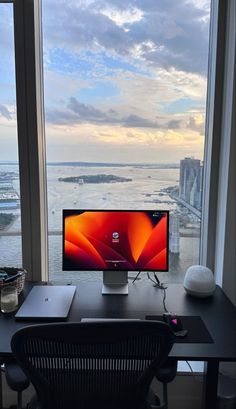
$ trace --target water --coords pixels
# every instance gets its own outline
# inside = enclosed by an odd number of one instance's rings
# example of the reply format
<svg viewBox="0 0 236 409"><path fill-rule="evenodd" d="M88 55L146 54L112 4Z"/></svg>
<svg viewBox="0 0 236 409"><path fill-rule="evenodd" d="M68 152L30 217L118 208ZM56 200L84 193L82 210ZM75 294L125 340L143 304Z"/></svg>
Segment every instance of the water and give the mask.
<svg viewBox="0 0 236 409"><path fill-rule="evenodd" d="M62 231L62 209L67 208L102 209L148 209L177 210L179 205L162 190L170 186L177 186L179 178L179 169L170 169L146 168L133 166L115 167L100 166L96 167L62 166L47 166L48 207L49 245L49 279L58 282L67 282L74 281L75 277L81 280L101 280L101 273L88 273L62 272L62 235L53 235L53 231L58 233ZM198 263L199 237L180 237L180 255L170 255L170 273L159 273L164 280L178 282L183 280L183 275L189 265ZM0 235L0 265L21 266L21 236L4 236ZM57 179L70 176L91 175L108 174L132 178L131 182L96 184L80 184L62 182ZM17 218L10 227L8 231L20 231L20 212L18 208L15 212ZM0 166L0 171L17 171L17 165ZM19 180L15 179L14 184L15 189L19 192Z"/></svg>
<svg viewBox="0 0 236 409"><path fill-rule="evenodd" d="M178 184L179 173L179 169L150 169L136 168L132 166L119 168L103 167L93 168L81 167L48 166L48 186L49 230L62 230L62 208L109 209L172 209L176 209L176 203L166 195L160 196L157 195L157 190ZM96 184L85 184L81 185L74 183L59 182L58 178L72 176L104 174L102 173L132 178L132 182ZM154 203L150 201L158 199L162 202L160 203ZM167 200L173 203L167 205Z"/></svg>

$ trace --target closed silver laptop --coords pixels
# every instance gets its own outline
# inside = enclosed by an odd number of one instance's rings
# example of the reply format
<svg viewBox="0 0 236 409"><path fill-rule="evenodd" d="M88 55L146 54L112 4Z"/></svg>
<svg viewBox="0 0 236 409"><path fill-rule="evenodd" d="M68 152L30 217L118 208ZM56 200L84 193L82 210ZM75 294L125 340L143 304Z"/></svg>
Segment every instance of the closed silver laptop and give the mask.
<svg viewBox="0 0 236 409"><path fill-rule="evenodd" d="M31 290L16 314L15 317L18 320L65 320L68 316L71 304L76 290L76 286L62 286L40 285L35 285Z"/></svg>

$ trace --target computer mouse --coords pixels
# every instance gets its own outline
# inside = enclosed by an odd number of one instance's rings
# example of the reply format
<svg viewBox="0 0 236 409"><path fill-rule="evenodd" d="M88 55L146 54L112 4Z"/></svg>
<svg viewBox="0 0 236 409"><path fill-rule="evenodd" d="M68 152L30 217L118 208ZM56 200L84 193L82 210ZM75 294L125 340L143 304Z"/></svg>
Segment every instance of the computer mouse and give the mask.
<svg viewBox="0 0 236 409"><path fill-rule="evenodd" d="M163 318L164 322L166 322L173 331L175 333L176 333L183 330L183 327L180 318L176 314L170 313L165 313L164 315L163 313Z"/></svg>

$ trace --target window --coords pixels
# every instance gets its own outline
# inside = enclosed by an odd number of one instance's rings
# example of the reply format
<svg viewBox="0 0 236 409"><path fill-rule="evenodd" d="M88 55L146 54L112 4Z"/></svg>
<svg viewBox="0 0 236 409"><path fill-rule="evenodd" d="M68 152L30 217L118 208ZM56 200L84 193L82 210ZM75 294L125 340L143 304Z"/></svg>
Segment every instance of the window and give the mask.
<svg viewBox="0 0 236 409"><path fill-rule="evenodd" d="M44 68L46 127L48 204L49 242L49 276L52 281L68 281L69 275L61 270L62 208L171 209L170 236L170 275L160 275L163 280L181 282L188 265L199 264L202 183L206 101L210 8L210 1L191 1L165 2L124 2L104 1L75 2L43 0ZM101 275L77 273L78 279L99 279ZM100 183L102 175L106 175L105 183ZM97 180L93 184L91 176L96 176Z"/></svg>
<svg viewBox="0 0 236 409"><path fill-rule="evenodd" d="M20 191L18 153L16 106L15 62L14 45L13 4L7 3L0 3L0 35L1 53L0 76L0 266L22 266L21 227Z"/></svg>
<svg viewBox="0 0 236 409"><path fill-rule="evenodd" d="M12 5L14 10L16 66L17 112L19 162L21 199L22 239L22 255L23 265L32 275L28 277L37 280L42 278L47 280L47 242L45 209L47 208L46 191L46 182L44 165L45 161L44 157L45 153L43 131L44 118L43 117L43 99L39 96L42 82L41 69L41 48L40 50L42 36L40 24L41 20L40 9L40 0L36 0L32 2L28 0L19 0L10 4L0 0L1 19L1 42L2 50L5 50L6 43L4 35L4 31L7 36L8 46L11 38L13 38L13 29L11 24L2 24L7 21L6 10L8 14L8 21L12 20ZM226 245L225 239L231 239L227 236L221 237L216 227L216 219L222 219L222 212L217 213L217 204L219 199L219 195L225 195L230 198L230 185L228 186L229 190L225 191L221 186L224 179L224 167L232 165L232 160L231 156L222 154L222 160L226 158L220 171L223 176L219 179L217 170L220 157L221 141L228 139L228 133L222 133L222 111L224 111L222 103L224 97L227 104L225 113L229 116L233 106L233 103L229 89L233 90L233 84L232 80L234 72L234 64L233 60L235 43L234 28L234 22L231 18L234 14L234 3L217 0L212 3L210 49L210 74L208 83L207 128L208 137L205 149L206 153L206 159L204 162L204 183L203 196L204 218L201 224L202 235L201 248L201 262L211 267L214 271L216 251L221 250L216 254L225 254L224 249ZM81 114L81 110L73 112L74 107L73 103L77 101L78 95L74 96L69 105L66 93L71 94L74 92L74 80L73 61L77 64L78 60L69 59L70 55L66 53L66 36L62 45L67 61L66 65L63 57L63 53L54 45L61 42L61 34L58 29L53 30L54 26L53 16L61 10L60 20L59 18L62 35L64 18L70 11L71 20L71 24L68 28L67 35L69 39L72 34L77 34L74 27L73 10L73 2L65 5L61 2L57 3L57 7L50 3L43 0L44 16L44 40L45 44L44 53L44 66L46 103L47 145L47 163L50 164L56 160L62 162L62 157L69 161L75 160L75 157L68 157L67 150L72 147L71 152L78 147L78 140L69 138L71 130L76 129L75 123L72 129L69 125L72 119L80 121L84 128L84 124L85 113L89 110L89 114L93 116L87 124L88 128L95 123L98 123L99 109L109 116L118 114L115 110L106 111L103 104L96 106L96 91L94 94L94 85L89 83L86 73L91 74L90 65L83 65L84 62L90 62L93 69L97 69L96 75L100 78L98 73L105 73L119 69L120 67L114 59L109 59L111 66L102 65L100 60L92 59L95 55L96 49L100 43L95 41L94 48L87 47L91 54L91 58L87 60L82 54L79 62L85 76L82 81L80 77L77 82L77 90L83 91L85 88L86 92L90 91L90 99L81 101L80 108L84 108L85 112L78 120L78 115ZM131 15L130 26L127 22L127 13L118 13L114 9L111 14L108 7L104 7L118 4L116 2L109 3L104 1L95 3L101 5L100 11L95 8L93 13L102 14L113 23L112 36L106 36L106 25L101 25L97 27L98 31L103 32L105 42L102 43L104 52L103 59L107 58L106 47L110 47L108 42L108 38L116 39L119 32L119 28L123 26L124 33L133 33L130 27L135 28L132 39L136 38L137 33L136 29L139 24L141 18L145 20L147 18L146 13L144 16L137 12L141 7L138 3L130 3L132 11ZM208 31L207 26L209 22L209 4L207 0L195 1L193 0L186 3L190 8L189 18L194 16L193 10L197 11L194 23L199 22L197 33L194 38L197 39L195 43L195 49L199 51L198 46L203 42L199 40L208 37ZM2 131L6 113L10 112L12 117L13 110L12 109L14 99L2 92L6 89L2 76L4 65L1 63L1 80L4 86L1 89L1 112L0 116L1 124L1 135L0 139L1 147L1 162L7 158L3 156L2 150L5 132ZM99 152L96 145L90 145L89 157L87 158L85 154L83 148L88 145L90 133L84 133L85 144L80 145L80 150L83 161L97 161L97 156ZM58 239L57 254L51 252L50 257L50 270L53 271L53 258L60 260L60 231L61 227L56 223L56 228L50 225L49 234L49 239L54 236ZM115 149L108 149L107 156L113 160L118 153L122 152L123 156L123 165L131 160L137 159L133 150L130 155L125 154L126 150L126 145L122 151L120 146ZM195 160L202 160L203 154L199 151L187 149L183 154L179 154L178 163L174 162L180 169L180 160L184 160L193 156ZM136 48L136 55L140 64L133 70L133 75L137 75L135 69L139 69L146 55L152 56L152 51L150 54L150 43L140 50ZM77 52L78 43L85 45L88 41L97 38L92 36L92 31L88 37L83 37L83 29L79 36L75 35L75 42L71 43L73 50ZM148 129L150 135L149 146L153 147L153 133L150 133L150 117L148 122L147 120L144 127L139 123L134 129L138 132L139 129L143 130ZM104 207L107 201L108 191L101 190L101 184L95 188L95 195L99 193ZM193 63L199 68L199 61L205 62L205 68L207 64L207 45L205 48L205 54L200 52L197 59ZM125 58L125 54L121 52L121 48L133 44L129 41L129 37L125 37L126 41L121 47L113 50L114 56L118 51L120 54L120 59ZM123 122L123 127L126 131L131 125L130 119L137 121L141 117L140 112L135 112L135 117L129 116L128 123ZM169 31L166 34L166 41L170 42L174 40L172 28L178 25L171 25L169 19L168 24ZM180 253L184 258L186 265L193 263L197 259L189 254ZM187 167L183 166L182 170L181 177L176 178L176 186L179 186L180 180L184 181L184 172L187 176ZM10 249L10 244L7 244L2 257L3 252L1 250L1 262L5 261ZM76 3L77 7L85 6L80 10L81 15L85 16L85 9L93 3ZM14 255L15 265L21 257L20 235L19 237L19 250L15 247L17 254ZM17 161L17 155L13 153L17 151L17 142L11 147L12 159L8 159ZM174 6L178 8L175 16L181 16L182 2L174 2ZM80 22L79 28L86 29L89 25L90 19L84 20ZM199 198L194 193L194 188L191 193L187 195L191 201L196 200L199 204ZM134 143L132 131L126 141L128 148ZM104 95L104 104L109 98L114 102L116 88L114 91L112 95ZM109 148L109 143L107 143L107 132L100 134L95 134L103 137L102 142L106 142L106 148ZM192 186L199 186L199 177L192 178L191 173L188 173L193 182ZM228 57L227 63L228 69L232 74L228 75L224 78L224 68L227 57ZM176 75L176 84L181 84L189 78L187 74L182 80ZM159 51L168 55L168 47L163 47L158 43ZM157 28L155 24L150 26L154 32L167 25L161 23ZM217 272L217 276L223 275L222 266L218 262ZM5 245L5 240L8 240L7 235L0 235L1 245ZM190 91L190 85L194 84L194 76L190 78L186 91ZM204 88L205 81L194 88L196 92ZM184 60L190 62L192 61L191 56L192 47ZM152 169L153 173L148 174L145 182L153 180L154 169ZM114 118L108 121L119 128L123 128L118 121L114 124ZM180 57L185 57L175 45L173 48ZM224 123L230 124L233 136L233 119L231 123L228 117ZM47 16L45 7L50 7L51 4L52 9L52 13ZM126 110L121 117L122 112L118 111L120 115L119 119L127 119ZM191 138L191 142L189 146L193 147L198 138ZM127 65L122 72L126 72L130 70L130 65L128 60ZM139 146L143 148L145 142L139 137ZM161 169L167 179L168 179L168 169ZM189 125L195 124L198 129L199 122L189 121ZM200 104L192 108L189 113L195 113L195 108L199 108ZM173 158L168 150L168 156L173 165ZM6 74L6 78L13 68L13 63ZM56 209L51 208L51 215L56 214ZM177 112L173 111L174 106L172 104L172 114L179 116ZM156 120L165 119L163 116L159 117L157 112ZM186 46L189 45L190 35L185 42ZM150 165L150 171L153 161L149 163L145 162L145 166ZM59 116L62 119L57 124L55 120ZM206 80L206 73L202 72L202 78ZM196 254L198 260L198 246L195 246ZM160 157L154 164L155 168L160 161ZM175 148L176 153L180 153L177 144ZM148 72L144 70L140 73L145 76ZM72 109L72 114L65 115L65 109L67 113ZM183 28L177 33L180 38ZM171 147L173 144L173 140L168 139ZM224 217L228 216L225 212L225 207L223 206ZM67 117L68 121L67 128L64 123ZM183 189L180 194L184 194L188 191ZM162 165L166 158L162 155ZM57 183L57 177L52 174L51 182L54 176ZM55 63L59 63L60 66L58 70ZM177 126L178 122L168 124ZM12 85L14 82L14 73L12 76ZM192 97L197 97L197 93L193 93ZM128 190L124 188L124 197ZM78 199L82 200L84 196L80 195ZM58 99L59 92L63 99ZM63 183L69 188L69 184L62 182L61 187ZM68 68L67 74L62 70ZM155 95L155 87L152 87L153 93ZM85 94L82 92L81 96L85 99ZM182 101L184 109L186 100ZM67 139L67 147L63 144ZM90 167L90 172L94 171L94 168ZM64 197L67 192L64 189L63 193ZM140 83L136 82L137 90ZM155 125L161 125L159 120ZM177 92L177 85L173 90ZM134 173L138 169L135 165ZM61 198L58 194L58 200L57 204ZM51 76L54 82L49 81ZM10 48L14 49L12 40L12 44ZM101 198L104 193L105 200ZM180 236L180 249L182 236ZM171 74L171 69L166 71ZM7 122L8 125L14 123L12 122ZM187 228L192 228L190 223ZM216 241L211 239L216 236ZM156 8L156 2L152 3ZM199 31L199 27L205 29ZM228 34L226 28L230 28ZM106 86L102 89L106 92ZM128 88L122 88L126 92ZM101 117L101 123L105 117ZM50 176L48 179L48 186L50 181ZM176 275L176 281L180 278ZM152 148L151 153L156 151ZM231 39L228 44L227 42L229 38ZM129 96L125 92L124 96ZM16 136L16 126L15 128L15 138ZM146 152L142 148L141 152ZM121 186L125 186L126 181ZM181 199L179 190L179 196L179 200ZM50 38L50 29L52 35ZM5 61L7 61L7 53L6 56ZM203 152L203 143L201 149ZM143 97L145 100L146 93ZM117 207L118 201L115 202ZM151 6L151 2L147 5ZM141 34L145 33L145 29ZM35 41L31 41L34 37ZM82 202L84 206L87 204ZM7 129L9 132L9 125Z"/></svg>

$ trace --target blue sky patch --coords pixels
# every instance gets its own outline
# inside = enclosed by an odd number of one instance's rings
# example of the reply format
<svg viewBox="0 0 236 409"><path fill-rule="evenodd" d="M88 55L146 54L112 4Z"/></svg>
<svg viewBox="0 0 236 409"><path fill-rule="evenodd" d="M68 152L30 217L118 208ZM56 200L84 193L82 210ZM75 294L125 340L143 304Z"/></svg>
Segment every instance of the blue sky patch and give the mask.
<svg viewBox="0 0 236 409"><path fill-rule="evenodd" d="M125 61L120 58L115 58L104 53L105 54L101 54L102 59L105 66L113 70L122 70L138 74L147 75L149 75L148 72L147 72L133 64L129 63Z"/></svg>
<svg viewBox="0 0 236 409"><path fill-rule="evenodd" d="M95 84L94 85L94 86L90 88L84 88L79 91L79 98L80 102L87 103L91 103L97 101L95 100L113 97L119 94L119 91L117 87L112 84L108 82L100 82Z"/></svg>
<svg viewBox="0 0 236 409"><path fill-rule="evenodd" d="M45 55L44 61L46 66L52 70L69 75L78 75L84 79L87 79L99 76L111 76L115 74L117 69L119 72L120 70L147 76L152 75L147 71L140 68L136 65L123 60L122 58L116 58L105 53L94 53L90 51L83 51L79 54L73 53L73 54L61 48L52 48L48 53L48 57Z"/></svg>
<svg viewBox="0 0 236 409"><path fill-rule="evenodd" d="M190 98L183 98L172 102L167 105L165 105L164 111L169 114L184 113L197 106L199 106L199 101L197 102Z"/></svg>
<svg viewBox="0 0 236 409"><path fill-rule="evenodd" d="M71 75L79 73L83 78L87 78L90 71L93 70L94 64L89 60L82 57L82 58L77 54L73 54L66 51L60 48L54 48L49 51L49 58L45 58L46 64L50 69L62 73L67 74L71 74Z"/></svg>

